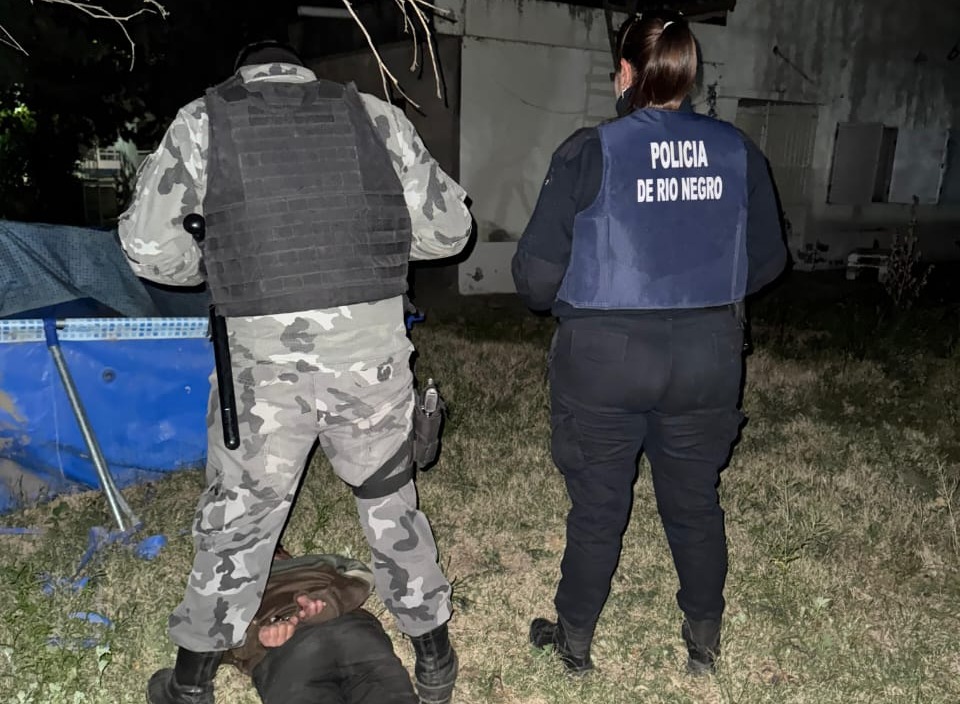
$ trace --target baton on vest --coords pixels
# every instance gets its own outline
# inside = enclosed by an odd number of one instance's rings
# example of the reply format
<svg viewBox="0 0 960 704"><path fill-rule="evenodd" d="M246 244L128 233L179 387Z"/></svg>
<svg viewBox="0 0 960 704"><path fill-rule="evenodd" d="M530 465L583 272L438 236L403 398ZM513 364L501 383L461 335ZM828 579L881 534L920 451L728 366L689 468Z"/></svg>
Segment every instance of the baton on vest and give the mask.
<svg viewBox="0 0 960 704"><path fill-rule="evenodd" d="M224 443L228 449L236 449L240 443L237 411L232 373L231 359L225 318L217 314L215 305L211 302L209 309L209 333L213 348L218 385L218 394ZM205 219L197 214L189 214L184 218L183 227L199 245L204 242L205 235Z"/></svg>

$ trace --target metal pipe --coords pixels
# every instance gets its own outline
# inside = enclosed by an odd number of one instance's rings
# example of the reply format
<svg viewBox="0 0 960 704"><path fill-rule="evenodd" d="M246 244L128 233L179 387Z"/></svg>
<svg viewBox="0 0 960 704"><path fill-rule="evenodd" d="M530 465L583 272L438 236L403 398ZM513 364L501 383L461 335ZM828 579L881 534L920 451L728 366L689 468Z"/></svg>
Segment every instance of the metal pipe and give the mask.
<svg viewBox="0 0 960 704"><path fill-rule="evenodd" d="M309 6L302 5L297 7L297 15L303 17L341 19L353 19L348 10L341 8L332 8Z"/></svg>
<svg viewBox="0 0 960 704"><path fill-rule="evenodd" d="M100 447L90 425L60 347L56 330L59 323L53 319L44 319L44 328L47 346L50 351L92 460L112 514L121 531L126 532L140 523L116 486L108 469ZM130 525L126 524L129 518Z"/></svg>

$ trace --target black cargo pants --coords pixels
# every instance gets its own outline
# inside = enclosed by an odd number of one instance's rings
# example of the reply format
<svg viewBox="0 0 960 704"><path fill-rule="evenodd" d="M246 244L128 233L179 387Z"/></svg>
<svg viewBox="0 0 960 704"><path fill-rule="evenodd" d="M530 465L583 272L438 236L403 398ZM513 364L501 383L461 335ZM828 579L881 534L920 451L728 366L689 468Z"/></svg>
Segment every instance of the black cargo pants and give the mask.
<svg viewBox="0 0 960 704"><path fill-rule="evenodd" d="M550 364L552 455L564 478L572 505L567 521L567 539L555 601L556 610L569 627L592 633L608 595L630 515L639 454L643 450L649 460L658 509L679 577L678 605L690 620L720 619L724 608L723 590L727 571L727 552L723 513L718 498L719 473L726 463L744 417L738 409L743 371L743 330L731 307L715 309L572 318L561 322L554 341Z"/></svg>

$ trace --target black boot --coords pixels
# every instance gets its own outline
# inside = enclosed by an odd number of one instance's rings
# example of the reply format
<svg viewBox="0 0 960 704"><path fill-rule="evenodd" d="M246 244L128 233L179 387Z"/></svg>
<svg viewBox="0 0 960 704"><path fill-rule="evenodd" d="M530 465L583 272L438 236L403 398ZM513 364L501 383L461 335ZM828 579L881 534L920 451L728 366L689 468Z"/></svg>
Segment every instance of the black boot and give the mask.
<svg viewBox="0 0 960 704"><path fill-rule="evenodd" d="M568 671L573 674L585 674L594 668L590 655L590 648L592 640L592 634L583 633L564 625L562 618L555 623L543 618L537 618L531 622L529 634L530 641L533 646L541 649L551 645Z"/></svg>
<svg viewBox="0 0 960 704"><path fill-rule="evenodd" d="M418 693L421 704L449 704L458 673L458 660L455 651L450 644L447 625L445 624L425 634L411 638L416 655L415 674Z"/></svg>
<svg viewBox="0 0 960 704"><path fill-rule="evenodd" d="M223 656L223 652L209 652L199 653L180 648L177 656L175 668L159 670L151 678L148 684L147 695L148 704L214 704L214 689L213 680Z"/></svg>
<svg viewBox="0 0 960 704"><path fill-rule="evenodd" d="M715 672L716 660L720 654L720 642L721 620L694 621L685 618L682 626L681 633L688 649L687 672L693 675L703 675Z"/></svg>

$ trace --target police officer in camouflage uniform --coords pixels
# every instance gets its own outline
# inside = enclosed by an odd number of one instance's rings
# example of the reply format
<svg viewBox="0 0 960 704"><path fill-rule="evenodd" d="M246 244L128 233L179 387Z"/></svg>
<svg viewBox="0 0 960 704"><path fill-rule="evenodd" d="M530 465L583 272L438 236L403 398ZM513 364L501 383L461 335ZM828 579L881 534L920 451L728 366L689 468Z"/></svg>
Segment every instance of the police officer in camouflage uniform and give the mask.
<svg viewBox="0 0 960 704"><path fill-rule="evenodd" d="M248 46L238 58L236 74L180 110L160 146L142 166L133 205L120 217L120 239L137 275L168 285L196 285L206 279L214 303L227 322L242 445L234 451L224 447L215 374L211 376L207 473L208 485L198 505L194 527L196 555L184 598L169 619L170 638L180 646L175 669L156 672L147 689L152 704L213 703L213 678L224 651L238 647L258 609L274 551L312 447L318 438L337 475L353 489L363 529L371 547L377 592L415 646L417 687L422 702L449 702L457 672L457 659L447 637L451 588L437 564L437 550L427 518L419 510L413 477L411 429L415 396L402 308L408 261L457 255L467 243L472 224L462 188L440 169L401 110L354 88L317 79L290 49L271 42ZM208 228L202 251L182 226L185 215L204 214Z"/></svg>

